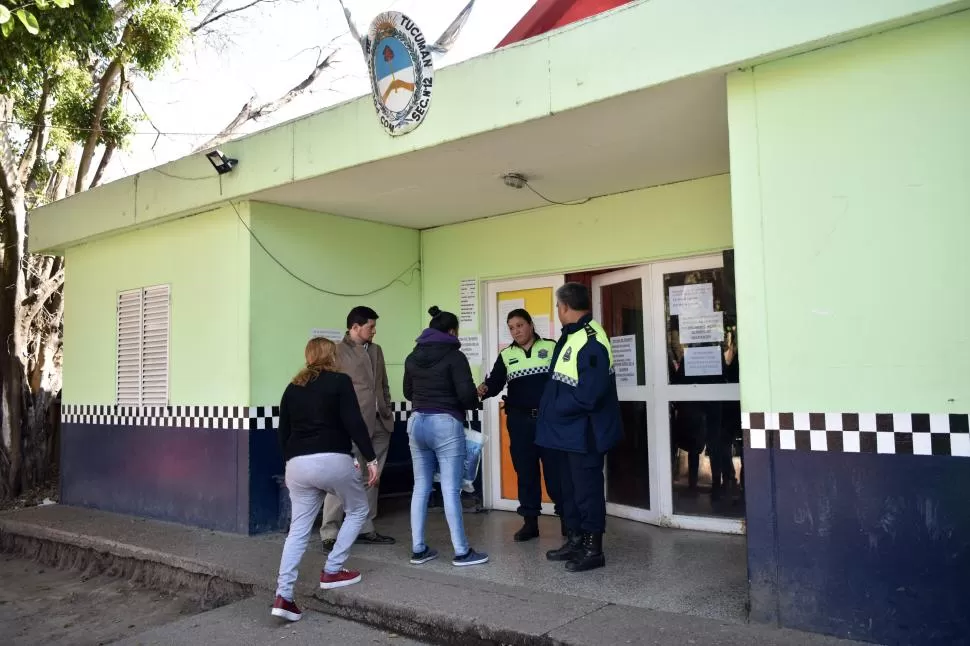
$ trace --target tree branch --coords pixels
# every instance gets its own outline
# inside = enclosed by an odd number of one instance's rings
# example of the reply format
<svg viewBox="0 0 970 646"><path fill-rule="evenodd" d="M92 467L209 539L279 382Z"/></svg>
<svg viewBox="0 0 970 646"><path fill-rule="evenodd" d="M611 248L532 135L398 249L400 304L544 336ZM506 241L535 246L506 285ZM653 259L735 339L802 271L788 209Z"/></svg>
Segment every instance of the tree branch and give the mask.
<svg viewBox="0 0 970 646"><path fill-rule="evenodd" d="M89 189L93 188L99 185L110 162L112 156L117 147L115 143L111 142L106 145L103 155L93 178L89 186Z"/></svg>
<svg viewBox="0 0 970 646"><path fill-rule="evenodd" d="M131 83L128 84L128 93L133 97L142 113L150 125L156 132L157 134L152 146L151 149L154 150L163 133L154 123L150 115L134 89Z"/></svg>
<svg viewBox="0 0 970 646"><path fill-rule="evenodd" d="M75 184L75 192L83 191L85 178L90 168L102 131L102 117L107 106L110 94L116 80L123 73L121 58L117 56L108 66L103 76L98 82L98 94L92 109L92 115L91 128L83 148L79 162ZM125 28L119 43L122 47L129 40L131 32L130 22Z"/></svg>
<svg viewBox="0 0 970 646"><path fill-rule="evenodd" d="M60 289L64 282L65 272L62 266L56 273L47 280L43 282L39 289L31 293L23 303L28 309L23 321L29 326L44 309L49 298L53 295Z"/></svg>
<svg viewBox="0 0 970 646"><path fill-rule="evenodd" d="M45 77L42 83L42 88L29 138L20 162L18 173L18 180L25 185L28 183L28 176L34 168L35 162L44 151L44 141L46 133L46 114L52 88L52 80L45 72Z"/></svg>
<svg viewBox="0 0 970 646"><path fill-rule="evenodd" d="M19 187L17 168L17 162L15 156L16 147L10 134L13 120L6 117L7 113L12 113L13 105L13 99L0 95L0 115L5 116L0 126L0 189L7 199L13 199L14 194Z"/></svg>
<svg viewBox="0 0 970 646"><path fill-rule="evenodd" d="M264 3L275 4L276 0L254 0L244 5L217 13L218 8L223 4L223 0L219 0L213 6L208 13L197 25L190 29L190 33L195 34L214 23L229 16L246 10L256 5Z"/></svg>
<svg viewBox="0 0 970 646"><path fill-rule="evenodd" d="M332 66L334 52L322 57L322 51L311 73L299 83L284 94L275 100L254 107L255 97L246 102L232 121L217 135L196 148L196 152L219 145L231 137L241 126L250 121L254 121L272 114L306 92L325 70Z"/></svg>

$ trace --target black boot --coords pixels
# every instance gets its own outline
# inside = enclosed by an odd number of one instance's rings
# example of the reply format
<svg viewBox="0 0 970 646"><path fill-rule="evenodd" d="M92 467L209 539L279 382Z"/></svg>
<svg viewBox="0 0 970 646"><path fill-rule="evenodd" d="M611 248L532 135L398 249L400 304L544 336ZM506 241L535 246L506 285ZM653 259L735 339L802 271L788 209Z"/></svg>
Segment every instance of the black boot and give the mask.
<svg viewBox="0 0 970 646"><path fill-rule="evenodd" d="M525 542L539 537L538 518L533 516L534 517L524 517L524 523L521 529L515 533L513 538L515 542Z"/></svg>
<svg viewBox="0 0 970 646"><path fill-rule="evenodd" d="M566 542L559 549L551 550L546 553L547 560L552 561L568 561L582 553L582 533L569 531Z"/></svg>
<svg viewBox="0 0 970 646"><path fill-rule="evenodd" d="M565 566L566 570L570 572L581 572L603 567L605 566L605 557L602 550L602 534L588 534L583 534L582 549L577 556L567 562Z"/></svg>

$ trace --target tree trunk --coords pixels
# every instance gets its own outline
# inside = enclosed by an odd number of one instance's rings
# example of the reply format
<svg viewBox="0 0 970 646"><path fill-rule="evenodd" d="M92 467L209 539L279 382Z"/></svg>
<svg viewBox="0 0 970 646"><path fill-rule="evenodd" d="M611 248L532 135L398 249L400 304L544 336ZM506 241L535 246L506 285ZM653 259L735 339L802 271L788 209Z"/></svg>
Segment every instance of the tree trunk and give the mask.
<svg viewBox="0 0 970 646"><path fill-rule="evenodd" d="M0 498L17 497L24 489L46 482L56 465L57 438L50 422L50 410L57 400L61 387L60 366L63 305L62 293L63 259L26 255L26 195L21 184L13 184L3 195L1 236L3 252L0 264L0 339L7 340L0 355L2 381L0 391Z"/></svg>
<svg viewBox="0 0 970 646"><path fill-rule="evenodd" d="M13 195L5 192L2 225L4 252L0 270L0 340L4 341L3 350L0 354L3 370L2 397L0 401L0 423L2 427L2 445L0 449L0 465L5 469L4 477L0 479L0 497L18 495L22 487L23 447L23 436L24 372L19 357L24 348L18 318L20 303L24 300L25 288L24 274L22 270L25 245L25 227L26 219L25 196L22 187L16 186Z"/></svg>

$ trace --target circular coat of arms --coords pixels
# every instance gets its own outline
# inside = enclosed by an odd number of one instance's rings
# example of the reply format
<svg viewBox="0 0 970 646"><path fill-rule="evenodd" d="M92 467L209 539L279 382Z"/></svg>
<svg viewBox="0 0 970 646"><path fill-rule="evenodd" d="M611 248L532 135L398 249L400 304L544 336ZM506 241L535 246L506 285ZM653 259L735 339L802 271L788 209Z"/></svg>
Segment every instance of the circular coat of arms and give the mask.
<svg viewBox="0 0 970 646"><path fill-rule="evenodd" d="M406 134L419 126L429 111L433 88L433 64L431 46L413 20L400 12L386 12L377 16L371 24L368 36L370 50L367 56L374 104L383 127L391 135L396 136Z"/></svg>

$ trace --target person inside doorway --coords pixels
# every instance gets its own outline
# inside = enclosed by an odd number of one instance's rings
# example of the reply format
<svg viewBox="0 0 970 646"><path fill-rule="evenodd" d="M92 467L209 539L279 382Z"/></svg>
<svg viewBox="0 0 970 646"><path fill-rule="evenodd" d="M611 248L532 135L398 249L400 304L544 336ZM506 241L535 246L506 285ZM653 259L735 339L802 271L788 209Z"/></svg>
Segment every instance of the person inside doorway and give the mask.
<svg viewBox="0 0 970 646"><path fill-rule="evenodd" d="M330 589L352 585L362 580L360 572L343 568L352 545L368 515L368 503L359 468L352 456L352 443L366 462L368 486L372 487L378 478L378 462L350 378L339 372L335 343L323 337L309 340L305 350L305 365L286 388L281 399L278 438L286 464L285 481L291 501L292 519L282 553L275 601L271 614L289 621L298 621L303 615L294 600L294 588L298 575L298 567L307 547L313 524L326 496L339 498L347 513L321 575L320 588Z"/></svg>
<svg viewBox="0 0 970 646"><path fill-rule="evenodd" d="M580 572L606 566L602 543L606 520L604 462L606 453L622 440L623 429L610 341L604 328L592 318L590 292L583 284L569 282L556 291L558 317L563 327L552 361L551 377L541 398L536 442L539 446L556 451L559 462L562 512L567 531L567 539L563 547L547 552L548 561L565 561L567 571Z"/></svg>
<svg viewBox="0 0 970 646"><path fill-rule="evenodd" d="M518 512L524 519L524 524L513 536L514 542L524 542L539 537L538 517L541 513L541 480L544 475L546 488L555 505L555 513L561 517L558 471L555 460L551 459L552 452L541 448L535 443L539 404L546 385L550 378L550 368L556 342L539 337L535 330L531 315L524 309L513 309L507 316L507 323L513 342L500 353L488 377L478 388L478 395L484 399L498 395L507 386L508 391L504 399L512 464L517 476L519 507ZM562 520L562 536L566 535L565 524Z"/></svg>
<svg viewBox="0 0 970 646"><path fill-rule="evenodd" d="M432 320L416 341L416 347L406 359L403 388L405 398L412 402L413 413L408 421L408 432L414 475L414 486L411 504L412 553L409 563L419 565L437 558L438 552L425 543L425 525L435 466L439 468L442 497L455 555L451 564L460 567L484 564L490 559L487 554L478 552L469 545L463 522L463 512L460 495L465 468L466 446L464 427L466 411L478 409L479 401L468 360L462 352L458 337L459 321L455 315L433 306L429 311Z"/></svg>
<svg viewBox="0 0 970 646"><path fill-rule="evenodd" d="M360 543L382 545L393 545L396 539L378 533L373 525L378 513L379 479L387 458L394 421L384 355L381 347L374 342L378 315L372 308L359 306L352 309L347 316L347 332L342 342L336 345L340 370L351 378L365 423L378 460L378 484L367 489L369 514L356 540ZM339 497L328 496L324 505L320 535L325 549L333 549L344 513ZM362 458L358 447L357 458Z"/></svg>

